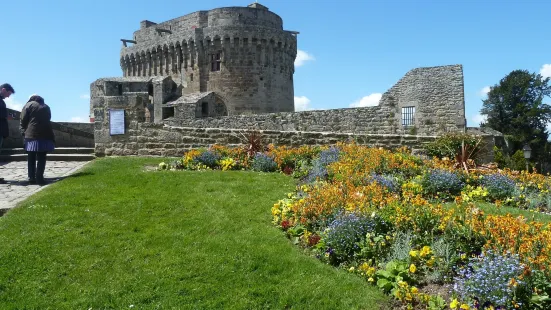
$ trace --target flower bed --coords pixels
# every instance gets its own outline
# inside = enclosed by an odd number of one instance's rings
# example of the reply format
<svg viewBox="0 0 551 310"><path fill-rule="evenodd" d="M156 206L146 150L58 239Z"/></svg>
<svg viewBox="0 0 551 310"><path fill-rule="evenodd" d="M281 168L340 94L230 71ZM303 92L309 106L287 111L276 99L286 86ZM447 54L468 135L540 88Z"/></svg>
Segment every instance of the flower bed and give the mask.
<svg viewBox="0 0 551 310"><path fill-rule="evenodd" d="M453 162L446 160L422 160L403 149L394 152L350 144L339 144L332 147L302 147L298 148L270 147L264 152L252 154L239 149L227 149L219 146L206 150L189 151L182 159L170 164L161 164L161 169L249 169L259 171L280 171L301 180L296 191L275 203L272 209L273 223L282 229L289 238L323 261L357 274L401 301L406 308L431 309L546 309L551 308L551 225L532 221L520 216L484 214L477 206L478 202L492 203L498 206L511 206L541 212L551 211L551 178L536 173L490 170L473 170L468 172L454 168ZM431 293L424 288L435 285L449 287L449 293L442 297Z"/></svg>

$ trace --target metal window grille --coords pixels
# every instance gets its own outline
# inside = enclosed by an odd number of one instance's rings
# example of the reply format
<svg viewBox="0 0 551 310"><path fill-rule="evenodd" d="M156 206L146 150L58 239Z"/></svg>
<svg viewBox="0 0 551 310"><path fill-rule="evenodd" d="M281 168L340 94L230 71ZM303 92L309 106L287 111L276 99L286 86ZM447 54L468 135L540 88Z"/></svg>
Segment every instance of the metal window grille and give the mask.
<svg viewBox="0 0 551 310"><path fill-rule="evenodd" d="M409 107L402 107L402 126L412 126L414 125L415 113L415 107L411 106Z"/></svg>

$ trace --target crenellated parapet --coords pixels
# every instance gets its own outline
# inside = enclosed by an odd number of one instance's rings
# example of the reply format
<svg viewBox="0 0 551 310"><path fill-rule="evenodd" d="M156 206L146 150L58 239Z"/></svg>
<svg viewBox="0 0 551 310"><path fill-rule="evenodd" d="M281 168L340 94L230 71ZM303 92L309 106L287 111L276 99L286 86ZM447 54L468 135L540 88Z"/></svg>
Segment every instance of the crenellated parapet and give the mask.
<svg viewBox="0 0 551 310"><path fill-rule="evenodd" d="M200 40L190 39L165 43L143 49L138 46L124 48L120 60L121 68L125 77L136 76L146 77L151 76L162 76L180 73L197 65L206 65L210 63L208 57L210 53L220 52L220 60L226 67L237 66L260 66L277 68L282 72L294 72L294 62L297 51L296 40L294 36L283 38L279 36L269 36L265 37L255 36L240 37L237 35L221 34L208 35Z"/></svg>

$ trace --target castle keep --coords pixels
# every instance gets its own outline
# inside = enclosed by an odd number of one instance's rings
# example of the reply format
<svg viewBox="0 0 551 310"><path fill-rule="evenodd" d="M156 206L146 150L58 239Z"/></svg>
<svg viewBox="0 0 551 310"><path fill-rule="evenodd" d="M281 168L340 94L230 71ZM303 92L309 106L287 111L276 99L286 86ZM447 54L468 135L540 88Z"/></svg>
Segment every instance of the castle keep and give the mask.
<svg viewBox="0 0 551 310"><path fill-rule="evenodd" d="M393 87L383 94L378 106L370 107L294 112L293 74L297 47L297 32L283 30L282 19L260 4L254 3L246 7L230 7L196 12L159 24L149 21L142 21L141 26L131 39L123 39L120 60L123 77L97 79L91 86L91 116L94 120L95 155L146 155L179 156L190 148L207 147L213 144L239 145L242 141L238 138L244 129L260 130L267 143L292 145L315 144L331 144L352 139L359 143L385 147L407 146L415 150L421 150L423 144L446 132L462 131L466 130L462 65L416 68L406 73ZM114 122L110 117L113 111L123 116L124 130L114 133L110 127Z"/></svg>
<svg viewBox="0 0 551 310"><path fill-rule="evenodd" d="M203 100L197 108L197 116L220 116L242 114L251 114L294 111L294 97L293 86L294 60L297 52L295 32L283 30L283 23L280 17L257 2L246 7L229 7L197 12L158 24L150 21L142 21L139 30L134 33L132 40L124 39L120 57L121 68L124 77L170 77L173 83L170 90L176 95L184 97L180 101L191 98L200 99L214 93L215 98ZM171 115L172 107L166 107L165 115Z"/></svg>

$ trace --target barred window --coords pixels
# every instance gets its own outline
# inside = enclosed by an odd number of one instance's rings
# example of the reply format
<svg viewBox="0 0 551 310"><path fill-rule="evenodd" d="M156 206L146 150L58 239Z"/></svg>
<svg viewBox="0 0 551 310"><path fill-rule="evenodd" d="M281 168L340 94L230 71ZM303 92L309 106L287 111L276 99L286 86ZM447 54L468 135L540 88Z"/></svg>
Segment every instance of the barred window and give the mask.
<svg viewBox="0 0 551 310"><path fill-rule="evenodd" d="M402 107L402 126L412 126L414 125L415 113L415 108L414 106L411 106L407 107Z"/></svg>
<svg viewBox="0 0 551 310"><path fill-rule="evenodd" d="M221 54L219 51L218 53L210 54L211 70L212 71L220 71Z"/></svg>

